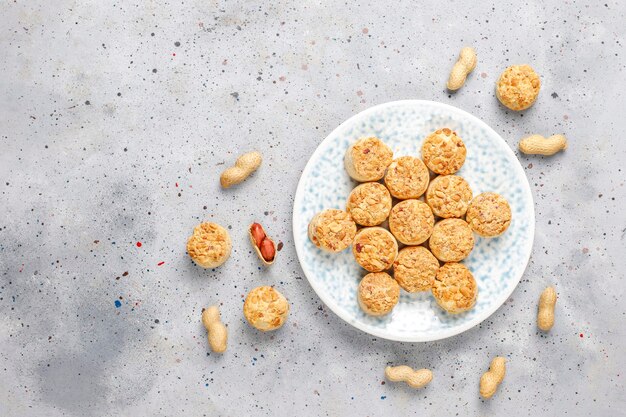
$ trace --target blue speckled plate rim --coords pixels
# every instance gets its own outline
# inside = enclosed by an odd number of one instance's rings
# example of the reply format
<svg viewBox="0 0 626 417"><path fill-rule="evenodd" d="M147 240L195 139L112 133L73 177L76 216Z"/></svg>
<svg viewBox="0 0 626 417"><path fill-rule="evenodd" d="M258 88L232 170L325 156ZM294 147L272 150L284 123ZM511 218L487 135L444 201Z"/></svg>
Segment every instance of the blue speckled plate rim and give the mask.
<svg viewBox="0 0 626 417"><path fill-rule="evenodd" d="M404 342L427 342L439 340L454 336L466 331L479 324L498 310L511 295L517 286L527 267L531 254L534 240L535 228L535 221L534 202L529 183L524 171L515 154L501 136L487 124L475 116L463 110L447 104L428 100L398 100L377 105L362 111L343 122L326 137L318 146L309 159L301 175L294 198L292 223L296 253L302 269L310 285L326 306L347 323L369 334L389 340ZM315 271L309 271L302 263L303 256L300 252L305 247L301 239L302 233L298 233L298 221L301 211L297 209L296 205L303 200L302 195L304 191L304 178L308 177L313 166L313 161L318 159L322 151L337 133L358 119L385 108L403 105L430 105L472 120L491 133L501 141L510 157L517 162L513 166L519 176L525 179L524 193L531 203L530 224L533 226L528 228L530 236L524 249L526 256L525 264L515 283L508 292L504 292L493 306L471 320L458 326L442 330L434 336L430 334L423 337L412 335L407 337L389 332L384 329L370 328L358 322L351 322L351 318L343 315L341 311L316 283L310 276ZM343 160L338 162L343 164Z"/></svg>

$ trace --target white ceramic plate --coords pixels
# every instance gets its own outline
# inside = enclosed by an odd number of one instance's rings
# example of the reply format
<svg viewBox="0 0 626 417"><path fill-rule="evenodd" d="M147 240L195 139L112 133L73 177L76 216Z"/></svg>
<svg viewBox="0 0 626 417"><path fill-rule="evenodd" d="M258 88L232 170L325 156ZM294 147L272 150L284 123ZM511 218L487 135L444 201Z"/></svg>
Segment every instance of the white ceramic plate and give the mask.
<svg viewBox="0 0 626 417"><path fill-rule="evenodd" d="M521 278L530 257L534 235L534 208L530 188L523 170L515 155L503 139L484 122L464 111L442 103L418 100L408 100L387 103L370 108L348 119L323 140L308 162L301 176L295 198L293 216L294 239L299 260L309 283L324 303L341 318L357 328L376 336L392 340L412 342L432 341L456 335L482 322L500 307L512 293ZM430 132L446 126L456 131L464 141L467 149L466 163L458 173L468 181L475 195L489 191L497 192L508 200L512 210L512 223L504 235L494 239L484 239L475 235L476 244L471 254L464 262L476 279L479 291L476 305L471 311L457 315L450 315L438 307L430 292L410 294L402 290L399 303L390 314L381 318L367 316L358 306L356 294L359 281L366 273L354 260L350 248L338 254L325 253L314 246L308 239L307 228L310 219L318 212L327 208L345 209L345 202L351 190L357 185L345 172L343 161L344 154L350 143L363 136L377 136L392 148L395 157L406 155L420 156L421 143Z"/></svg>

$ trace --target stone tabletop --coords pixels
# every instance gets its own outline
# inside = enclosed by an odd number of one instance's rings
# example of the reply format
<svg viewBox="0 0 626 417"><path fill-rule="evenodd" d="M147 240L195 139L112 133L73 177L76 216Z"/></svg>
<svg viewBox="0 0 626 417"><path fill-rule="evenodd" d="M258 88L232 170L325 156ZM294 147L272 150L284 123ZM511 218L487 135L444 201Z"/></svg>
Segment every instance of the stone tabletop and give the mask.
<svg viewBox="0 0 626 417"><path fill-rule="evenodd" d="M615 0L459 2L301 1L32 1L2 2L0 13L0 416L241 416L520 415L624 416L626 227L626 144L624 140L626 4ZM399 343L379 339L352 328L326 308L308 284L295 255L291 225L292 203L299 176L316 146L341 122L371 105L407 98L435 100L467 110L494 128L517 153L532 187L536 213L536 235L531 261L515 292L491 318L461 335L433 343ZM204 219L227 226L235 244L229 262L215 270L200 270L185 253L185 243L193 227ZM274 285L291 301L288 324L274 333L259 333L247 325L241 311L245 294L258 285ZM536 105L518 114L499 106L493 84L506 65L530 63L542 77L542 90ZM263 167L245 183L226 191L219 188L219 173L241 153L254 148L264 153ZM518 155L517 140L528 133L566 133L571 144L565 152L549 158ZM273 266L263 269L248 243L245 225L257 220L284 246ZM200 318L202 308L218 302L230 335L228 351L221 355L210 352ZM444 87L448 72L464 44L476 47L479 64L459 93L449 94ZM415 391L402 384L385 382L383 370L388 363L431 368L435 377L427 388ZM479 398L478 379L496 354L508 358L507 377L491 401ZM537 297L546 285L555 285L558 295L556 324L548 335L537 331L535 320Z"/></svg>

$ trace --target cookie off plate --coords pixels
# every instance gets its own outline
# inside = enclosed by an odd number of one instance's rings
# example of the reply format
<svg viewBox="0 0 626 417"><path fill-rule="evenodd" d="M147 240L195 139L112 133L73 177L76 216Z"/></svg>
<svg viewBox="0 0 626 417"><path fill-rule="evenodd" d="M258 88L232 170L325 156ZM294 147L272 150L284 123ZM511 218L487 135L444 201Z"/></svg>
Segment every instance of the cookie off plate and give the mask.
<svg viewBox="0 0 626 417"><path fill-rule="evenodd" d="M516 287L528 263L533 243L535 222L533 202L529 184L522 168L514 153L502 138L484 122L463 110L442 103L419 100L406 100L387 103L370 108L348 119L325 138L310 158L301 176L294 201L293 222L294 239L299 260L309 283L320 298L334 313L353 326L372 335L391 340L411 342L426 342L445 338L464 332L486 319L504 303ZM343 161L345 152L351 143L362 136L377 136L394 150L394 158L407 155L420 156L421 145L428 134L443 127L455 130L463 140L467 149L466 162L457 173L468 181L475 196L488 191L499 193L508 200L512 213L511 225L502 236L488 240L475 235L476 244L470 255L463 262L472 272L478 284L478 295L475 307L466 313L451 315L442 310L429 292L409 293L402 291L399 302L390 314L382 317L372 317L362 311L357 302L357 290L360 279L368 273L355 262L351 249L333 254L320 250L309 241L307 234L308 223L316 213L329 208L345 209L347 196L358 183L351 179L345 171Z"/></svg>

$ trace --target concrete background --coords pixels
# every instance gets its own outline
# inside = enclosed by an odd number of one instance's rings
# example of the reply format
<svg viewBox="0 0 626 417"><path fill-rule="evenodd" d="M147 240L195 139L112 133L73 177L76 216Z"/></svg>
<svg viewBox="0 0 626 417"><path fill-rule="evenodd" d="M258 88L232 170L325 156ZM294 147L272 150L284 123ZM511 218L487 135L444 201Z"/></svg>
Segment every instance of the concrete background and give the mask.
<svg viewBox="0 0 626 417"><path fill-rule="evenodd" d="M386 2L118 1L3 1L0 15L0 416L91 416L384 415L625 415L624 376L625 370L626 168L624 108L626 5L618 1L401 2L390 7ZM431 99L458 106L486 121L515 149L519 137L529 133L566 133L571 148L552 158L519 156L533 189L537 214L536 237L530 266L510 300L482 325L445 341L421 344L386 342L351 328L324 307L303 276L293 248L291 225L292 200L300 173L317 144L343 120L372 105L403 98ZM186 237L200 220L212 220L229 227L235 245L231 259L215 272L198 269L185 254ZM271 334L260 334L246 325L241 311L244 294L260 284L275 284L292 303L287 326ZM544 83L537 105L522 113L510 113L496 102L493 85L501 70L513 63L531 63ZM218 173L241 152L257 148L266 156L262 169L241 187L225 191L219 189ZM261 269L246 240L245 225L257 219L285 246L270 270ZM223 355L210 354L200 319L201 308L219 301L230 332L229 350ZM389 363L431 367L436 377L426 389L418 391L384 382L383 369ZM446 76L461 46L475 45L480 62L464 88L452 96L445 91ZM542 288L554 283L559 294L556 324L551 334L540 334L535 327L536 300ZM495 354L509 358L506 379L491 402L478 396L478 379Z"/></svg>

